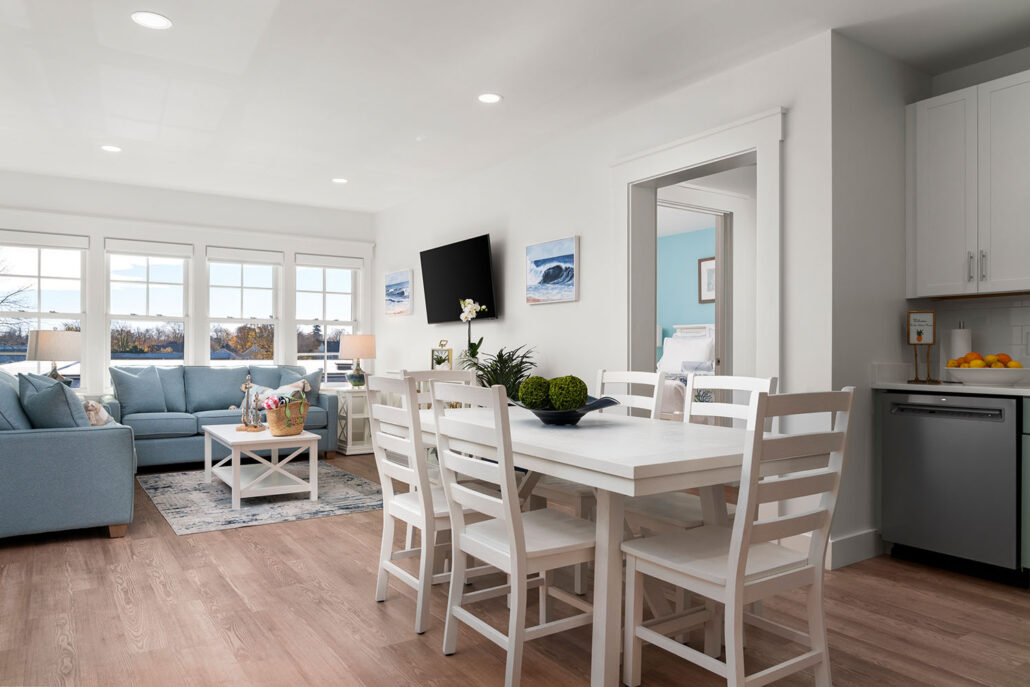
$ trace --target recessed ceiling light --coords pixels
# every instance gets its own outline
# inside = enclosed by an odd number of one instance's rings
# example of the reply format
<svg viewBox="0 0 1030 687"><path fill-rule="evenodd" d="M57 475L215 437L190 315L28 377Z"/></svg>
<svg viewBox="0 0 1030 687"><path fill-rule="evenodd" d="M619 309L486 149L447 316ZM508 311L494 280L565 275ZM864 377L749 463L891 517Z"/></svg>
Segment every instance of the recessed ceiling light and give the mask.
<svg viewBox="0 0 1030 687"><path fill-rule="evenodd" d="M502 101L503 97L499 94L493 93L484 93L479 95L477 99L480 103L487 104L496 104Z"/></svg>
<svg viewBox="0 0 1030 687"><path fill-rule="evenodd" d="M172 27L172 21L163 15L154 12L146 11L138 11L131 14L131 19L137 24L146 28L157 30L164 30Z"/></svg>
<svg viewBox="0 0 1030 687"><path fill-rule="evenodd" d="M349 180L345 178L332 178L331 182L338 184L344 184L348 183Z"/></svg>
<svg viewBox="0 0 1030 687"><path fill-rule="evenodd" d="M118 146L112 145L103 145L99 148L106 152L113 153L117 153L122 152L122 148Z"/></svg>

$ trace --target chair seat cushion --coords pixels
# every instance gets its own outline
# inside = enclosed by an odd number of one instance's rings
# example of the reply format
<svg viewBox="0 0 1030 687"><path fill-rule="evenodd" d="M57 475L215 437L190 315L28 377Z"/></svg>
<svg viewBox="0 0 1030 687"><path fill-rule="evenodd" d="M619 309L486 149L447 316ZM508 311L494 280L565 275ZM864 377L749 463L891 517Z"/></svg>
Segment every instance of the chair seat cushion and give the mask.
<svg viewBox="0 0 1030 687"><path fill-rule="evenodd" d="M191 436L197 434L198 430L197 418L192 414L177 412L162 412L160 413L134 413L123 416L122 424L133 428L135 438L162 438Z"/></svg>
<svg viewBox="0 0 1030 687"><path fill-rule="evenodd" d="M687 529L704 525L700 496L683 492L671 492L627 499L625 506L627 520L636 516L651 522L652 526L664 526ZM736 508L731 504L727 508L731 518Z"/></svg>
<svg viewBox="0 0 1030 687"><path fill-rule="evenodd" d="M197 431L202 431L203 426L210 425L241 424L241 410L237 409L231 410L212 410L198 411L193 413L197 422Z"/></svg>
<svg viewBox="0 0 1030 687"><path fill-rule="evenodd" d="M693 529L631 540L623 543L622 550L627 556L633 556L663 567L719 585L725 585L732 528L707 525ZM749 551L745 575L748 582L801 567L807 564L807 555L770 542L752 545Z"/></svg>
<svg viewBox="0 0 1030 687"><path fill-rule="evenodd" d="M533 557L593 548L595 541L595 525L590 521L550 509L541 509L523 513L523 526L525 537L527 557ZM476 541L506 556L509 552L507 523L497 518L493 518L467 526L463 536Z"/></svg>

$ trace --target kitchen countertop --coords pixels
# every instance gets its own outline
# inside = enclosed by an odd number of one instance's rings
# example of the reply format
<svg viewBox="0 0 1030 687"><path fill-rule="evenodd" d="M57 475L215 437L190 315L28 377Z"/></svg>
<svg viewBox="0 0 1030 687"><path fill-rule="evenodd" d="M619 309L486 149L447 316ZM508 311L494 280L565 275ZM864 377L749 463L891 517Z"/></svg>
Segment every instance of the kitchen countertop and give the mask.
<svg viewBox="0 0 1030 687"><path fill-rule="evenodd" d="M877 390L924 392L943 394L966 394L1020 397L1030 397L1030 386L998 387L962 384L958 383L926 384L911 384L903 382L881 382L872 384L872 389Z"/></svg>

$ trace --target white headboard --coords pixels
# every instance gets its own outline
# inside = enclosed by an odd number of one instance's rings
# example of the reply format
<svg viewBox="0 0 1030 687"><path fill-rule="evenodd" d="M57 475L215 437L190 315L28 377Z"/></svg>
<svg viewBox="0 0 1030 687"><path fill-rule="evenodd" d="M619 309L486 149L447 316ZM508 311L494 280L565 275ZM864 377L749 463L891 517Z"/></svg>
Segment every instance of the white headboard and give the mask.
<svg viewBox="0 0 1030 687"><path fill-rule="evenodd" d="M706 335L710 337L714 336L714 324L690 324L688 325L673 325L674 335Z"/></svg>

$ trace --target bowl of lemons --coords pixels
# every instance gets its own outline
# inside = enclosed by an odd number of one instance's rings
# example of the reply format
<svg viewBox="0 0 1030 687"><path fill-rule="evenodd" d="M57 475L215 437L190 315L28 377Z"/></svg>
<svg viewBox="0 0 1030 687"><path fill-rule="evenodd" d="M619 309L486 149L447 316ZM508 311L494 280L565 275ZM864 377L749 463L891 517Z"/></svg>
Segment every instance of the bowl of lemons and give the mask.
<svg viewBox="0 0 1030 687"><path fill-rule="evenodd" d="M997 387L1008 387L1013 386L1024 379L1026 371L1021 363L1005 353L982 355L974 350L961 357L949 360L946 366L953 379L964 384Z"/></svg>

